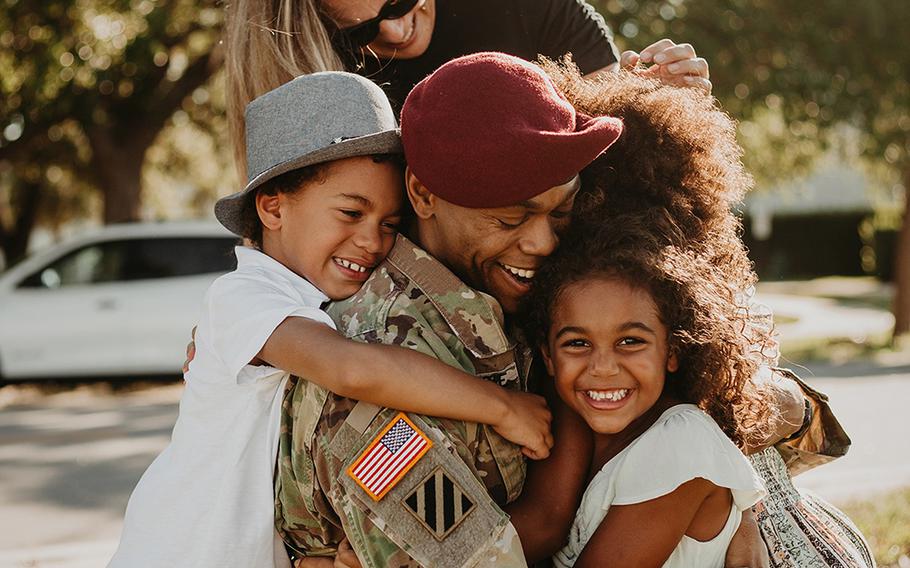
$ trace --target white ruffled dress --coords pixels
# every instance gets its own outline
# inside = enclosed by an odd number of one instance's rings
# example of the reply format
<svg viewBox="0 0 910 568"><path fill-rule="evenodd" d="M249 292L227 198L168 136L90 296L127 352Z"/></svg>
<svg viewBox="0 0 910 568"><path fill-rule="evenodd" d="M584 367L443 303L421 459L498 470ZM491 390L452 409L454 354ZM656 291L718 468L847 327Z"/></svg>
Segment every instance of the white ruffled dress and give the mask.
<svg viewBox="0 0 910 568"><path fill-rule="evenodd" d="M748 460L710 417L695 405L681 404L666 410L651 427L607 463L594 477L585 491L566 546L554 556L553 561L556 567L572 567L612 505L628 505L648 501L670 493L689 480L702 478L732 491L733 501L727 523L718 535L709 541L703 542L684 536L663 567L668 568L723 568L726 550L740 523L742 511L751 507L765 495L763 484ZM648 526L640 529L647 532Z"/></svg>

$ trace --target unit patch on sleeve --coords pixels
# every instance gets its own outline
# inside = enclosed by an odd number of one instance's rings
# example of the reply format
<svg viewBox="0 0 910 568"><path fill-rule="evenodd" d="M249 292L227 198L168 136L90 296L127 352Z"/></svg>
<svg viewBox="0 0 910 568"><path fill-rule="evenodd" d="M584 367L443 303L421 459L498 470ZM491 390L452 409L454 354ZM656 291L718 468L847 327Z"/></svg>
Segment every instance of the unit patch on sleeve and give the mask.
<svg viewBox="0 0 910 568"><path fill-rule="evenodd" d="M438 540L442 540L463 520L471 513L475 505L462 489L441 467L437 467L405 498L404 503L407 510L412 513L423 526Z"/></svg>
<svg viewBox="0 0 910 568"><path fill-rule="evenodd" d="M399 413L375 438L347 470L348 475L375 501L381 500L433 445L430 439L413 424L404 413Z"/></svg>

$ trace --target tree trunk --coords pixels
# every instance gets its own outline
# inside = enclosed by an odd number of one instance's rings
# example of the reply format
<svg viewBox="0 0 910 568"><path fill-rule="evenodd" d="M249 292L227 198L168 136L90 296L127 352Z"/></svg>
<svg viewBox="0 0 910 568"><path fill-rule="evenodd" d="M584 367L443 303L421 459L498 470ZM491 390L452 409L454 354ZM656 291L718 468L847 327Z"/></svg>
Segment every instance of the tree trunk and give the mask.
<svg viewBox="0 0 910 568"><path fill-rule="evenodd" d="M93 152L92 165L95 170L104 201L103 220L105 224L140 221L141 189L141 173L146 151L151 143L146 141L152 138L140 132L126 140L102 125L91 128L89 136Z"/></svg>
<svg viewBox="0 0 910 568"><path fill-rule="evenodd" d="M905 190L905 207L902 224L898 236L894 266L894 282L895 292L893 310L895 318L894 338L910 332L910 164L903 171L903 182Z"/></svg>
<svg viewBox="0 0 910 568"><path fill-rule="evenodd" d="M8 267L24 257L27 251L30 237L36 221L40 203L42 189L40 183L21 181L19 187L13 190L21 195L21 199L16 200L18 205L15 209L13 226L8 229L0 226L0 247L4 256L5 266Z"/></svg>

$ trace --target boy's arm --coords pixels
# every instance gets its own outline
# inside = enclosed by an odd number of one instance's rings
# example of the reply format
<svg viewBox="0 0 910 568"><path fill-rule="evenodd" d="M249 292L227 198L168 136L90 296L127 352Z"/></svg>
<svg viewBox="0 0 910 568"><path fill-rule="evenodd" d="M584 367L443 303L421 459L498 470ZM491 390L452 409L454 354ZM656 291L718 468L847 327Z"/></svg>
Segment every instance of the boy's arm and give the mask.
<svg viewBox="0 0 910 568"><path fill-rule="evenodd" d="M549 458L539 462L529 463L524 488L519 498L505 507L520 537L526 558L530 564L550 557L565 544L587 480L593 446L592 434L586 423L555 394L551 383L547 377L546 394L554 413L553 433L556 442Z"/></svg>
<svg viewBox="0 0 910 568"><path fill-rule="evenodd" d="M461 371L416 351L388 345L360 343L347 339L326 325L306 318L291 317L284 320L271 335L257 356L271 365L307 379L339 395L405 411L491 425L504 437L525 448L525 453L536 460L546 457L553 443L550 427L551 416L544 399L532 394L510 391Z"/></svg>

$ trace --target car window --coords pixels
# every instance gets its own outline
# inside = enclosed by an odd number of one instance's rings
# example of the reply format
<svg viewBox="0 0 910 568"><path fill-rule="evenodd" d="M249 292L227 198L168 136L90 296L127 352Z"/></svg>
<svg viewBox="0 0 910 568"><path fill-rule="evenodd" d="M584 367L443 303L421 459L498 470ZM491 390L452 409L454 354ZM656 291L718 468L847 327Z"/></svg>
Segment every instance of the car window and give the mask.
<svg viewBox="0 0 910 568"><path fill-rule="evenodd" d="M71 252L34 273L21 283L20 287L58 288L64 286L122 281L141 280L231 271L237 264L232 250L237 240L231 237L171 237L167 238L133 239L91 244Z"/></svg>
<svg viewBox="0 0 910 568"><path fill-rule="evenodd" d="M23 281L20 287L31 287L56 288L64 286L114 281L118 279L120 274L125 251L124 243L119 241L91 244L71 252L41 269Z"/></svg>
<svg viewBox="0 0 910 568"><path fill-rule="evenodd" d="M230 271L237 265L233 250L236 240L232 238L201 238L166 238L146 239L130 241L123 273L123 280L153 279L157 278L183 276Z"/></svg>

